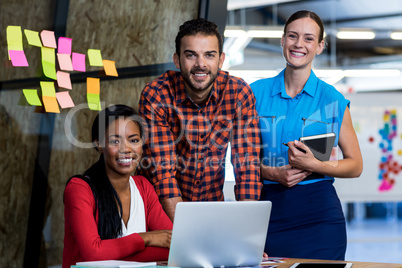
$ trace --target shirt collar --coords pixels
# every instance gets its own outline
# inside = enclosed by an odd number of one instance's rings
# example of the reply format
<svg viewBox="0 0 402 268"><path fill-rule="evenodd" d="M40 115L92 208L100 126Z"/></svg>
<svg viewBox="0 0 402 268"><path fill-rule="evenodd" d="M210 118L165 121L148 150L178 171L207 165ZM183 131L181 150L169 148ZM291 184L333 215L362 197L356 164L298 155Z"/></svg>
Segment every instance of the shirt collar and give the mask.
<svg viewBox="0 0 402 268"><path fill-rule="evenodd" d="M271 95L272 96L279 94L284 98L291 98L287 95L286 91L285 86L284 80L285 81L284 75L285 73L285 69L283 69L275 78L273 89ZM312 97L314 97L316 93L317 89L318 78L317 77L313 71L311 70L310 76L309 77L301 93L305 92L306 93Z"/></svg>

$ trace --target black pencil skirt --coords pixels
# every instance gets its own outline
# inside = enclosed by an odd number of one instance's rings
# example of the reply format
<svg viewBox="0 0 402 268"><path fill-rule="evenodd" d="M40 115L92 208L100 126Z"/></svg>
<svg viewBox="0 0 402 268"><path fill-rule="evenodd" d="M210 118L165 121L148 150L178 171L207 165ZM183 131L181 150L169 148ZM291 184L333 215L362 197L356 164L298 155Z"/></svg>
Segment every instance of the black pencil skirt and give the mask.
<svg viewBox="0 0 402 268"><path fill-rule="evenodd" d="M282 185L274 184L264 185L261 196L261 200L267 200L272 201L272 209L266 242L265 251L269 256L278 257L302 258L332 260L344 260L347 245L345 220L340 202L335 190L332 181L327 180L305 185L299 185L289 188Z"/></svg>

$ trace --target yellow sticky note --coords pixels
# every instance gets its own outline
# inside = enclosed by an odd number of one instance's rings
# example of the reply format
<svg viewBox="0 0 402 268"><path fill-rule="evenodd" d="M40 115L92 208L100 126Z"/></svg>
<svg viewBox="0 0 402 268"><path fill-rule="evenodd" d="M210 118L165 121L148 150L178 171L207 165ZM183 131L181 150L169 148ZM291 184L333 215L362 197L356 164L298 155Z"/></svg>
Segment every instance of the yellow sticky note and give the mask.
<svg viewBox="0 0 402 268"><path fill-rule="evenodd" d="M98 94L87 93L87 100L89 109L92 110L100 111L101 109L100 99L100 95Z"/></svg>
<svg viewBox="0 0 402 268"><path fill-rule="evenodd" d="M40 39L39 34L37 31L27 30L29 29L24 29L24 32L27 39L28 43L29 44L33 46L42 47L42 44Z"/></svg>
<svg viewBox="0 0 402 268"><path fill-rule="evenodd" d="M35 89L23 89L23 93L27 101L30 105L37 106L42 106L42 104L37 93L37 90Z"/></svg>
<svg viewBox="0 0 402 268"><path fill-rule="evenodd" d="M70 108L75 106L68 91L64 91L66 92L58 92L56 93L56 97L58 101L61 108Z"/></svg>
<svg viewBox="0 0 402 268"><path fill-rule="evenodd" d="M42 90L42 96L56 97L55 92L54 82L42 81L40 81L40 85Z"/></svg>
<svg viewBox="0 0 402 268"><path fill-rule="evenodd" d="M118 74L115 65L115 61L107 60L103 60L103 64L106 75L110 76L114 76L118 77Z"/></svg>
<svg viewBox="0 0 402 268"><path fill-rule="evenodd" d="M87 80L87 93L96 94L100 95L100 79L98 78L94 78L88 77Z"/></svg>
<svg viewBox="0 0 402 268"><path fill-rule="evenodd" d="M56 58L55 54L55 50L54 48L42 47L41 49L42 61L46 61L50 62L55 63L55 58Z"/></svg>
<svg viewBox="0 0 402 268"><path fill-rule="evenodd" d="M7 34L7 40L8 50L14 50L21 51L23 50L22 33L21 26L7 26L7 30L6 28ZM10 60L10 55L9 58Z"/></svg>
<svg viewBox="0 0 402 268"><path fill-rule="evenodd" d="M42 66L44 75L49 78L56 80L57 78L56 74L55 57L55 49L53 48L42 47L41 49L42 55Z"/></svg>
<svg viewBox="0 0 402 268"><path fill-rule="evenodd" d="M42 96L43 103L45 107L46 112L56 113L60 113L60 111L57 100L55 96L54 97L50 96Z"/></svg>
<svg viewBox="0 0 402 268"><path fill-rule="evenodd" d="M103 66L102 56L101 55L101 51L97 49L88 49L88 57L90 66Z"/></svg>

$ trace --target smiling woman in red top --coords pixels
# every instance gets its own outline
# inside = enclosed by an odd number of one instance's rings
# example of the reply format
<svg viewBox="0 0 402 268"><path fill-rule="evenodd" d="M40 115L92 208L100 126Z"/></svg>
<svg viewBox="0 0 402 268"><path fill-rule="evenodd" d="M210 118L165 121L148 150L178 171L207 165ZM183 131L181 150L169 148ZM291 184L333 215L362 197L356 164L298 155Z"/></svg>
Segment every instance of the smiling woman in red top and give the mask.
<svg viewBox="0 0 402 268"><path fill-rule="evenodd" d="M65 235L63 257L63 268L69 267L79 261L114 260L154 261L167 260L171 237L172 223L165 213L151 184L143 176L130 176L136 170L142 155L143 131L140 119L132 108L124 105L116 105L107 108L99 113L95 119L92 128L92 141L96 149L100 154L100 159L82 175L73 176L67 183L64 194Z"/></svg>

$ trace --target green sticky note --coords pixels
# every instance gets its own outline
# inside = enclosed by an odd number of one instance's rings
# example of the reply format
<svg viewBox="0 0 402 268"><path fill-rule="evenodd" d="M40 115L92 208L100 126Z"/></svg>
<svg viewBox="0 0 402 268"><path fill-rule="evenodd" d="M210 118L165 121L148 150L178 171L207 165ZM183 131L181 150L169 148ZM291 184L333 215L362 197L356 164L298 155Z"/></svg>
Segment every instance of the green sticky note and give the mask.
<svg viewBox="0 0 402 268"><path fill-rule="evenodd" d="M8 50L16 50L21 51L23 50L22 33L21 26L7 26L7 30L6 28L7 34L7 40ZM10 60L10 55L9 58Z"/></svg>
<svg viewBox="0 0 402 268"><path fill-rule="evenodd" d="M100 99L100 95L98 94L87 93L87 100L89 109L92 110L100 111L101 109Z"/></svg>
<svg viewBox="0 0 402 268"><path fill-rule="evenodd" d="M55 53L55 49L53 48L41 47L42 57L42 64L43 72L45 76L52 79L57 80L56 70L55 57L56 59Z"/></svg>
<svg viewBox="0 0 402 268"><path fill-rule="evenodd" d="M55 65L54 63L46 62L47 61L42 61L42 66L44 75L49 78L56 80L57 80L57 75Z"/></svg>
<svg viewBox="0 0 402 268"><path fill-rule="evenodd" d="M103 66L103 59L102 61L101 51L96 49L88 49L88 57L90 66Z"/></svg>
<svg viewBox="0 0 402 268"><path fill-rule="evenodd" d="M55 87L54 86L54 82L41 81L40 84L42 91L42 96L45 96L56 97Z"/></svg>
<svg viewBox="0 0 402 268"><path fill-rule="evenodd" d="M29 44L33 46L42 47L42 44L40 39L39 34L37 31L27 30L29 29L24 29L24 32L27 39L28 43Z"/></svg>
<svg viewBox="0 0 402 268"><path fill-rule="evenodd" d="M23 93L27 101L30 105L37 106L42 106L42 104L37 93L37 90L35 89L23 89Z"/></svg>

